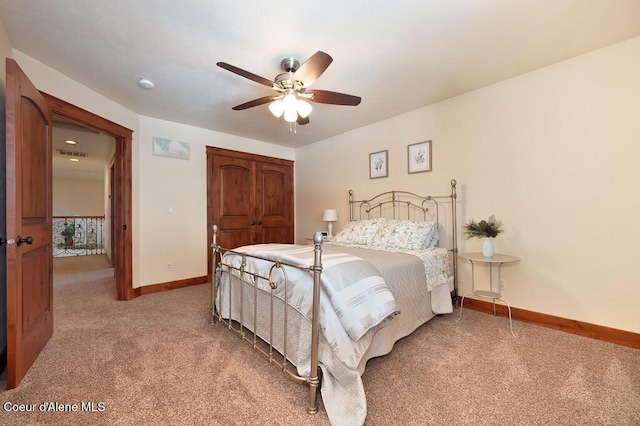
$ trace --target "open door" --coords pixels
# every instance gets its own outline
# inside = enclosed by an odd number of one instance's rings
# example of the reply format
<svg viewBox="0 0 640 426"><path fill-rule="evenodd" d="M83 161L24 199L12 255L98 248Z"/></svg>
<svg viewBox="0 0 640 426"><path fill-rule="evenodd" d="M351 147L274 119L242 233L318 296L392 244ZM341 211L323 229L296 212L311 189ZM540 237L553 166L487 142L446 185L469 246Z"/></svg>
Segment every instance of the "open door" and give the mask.
<svg viewBox="0 0 640 426"><path fill-rule="evenodd" d="M53 289L52 258L52 176L51 111L45 100L14 60L6 58L6 216L7 267L7 385L9 389L17 387L53 333L52 293Z"/></svg>

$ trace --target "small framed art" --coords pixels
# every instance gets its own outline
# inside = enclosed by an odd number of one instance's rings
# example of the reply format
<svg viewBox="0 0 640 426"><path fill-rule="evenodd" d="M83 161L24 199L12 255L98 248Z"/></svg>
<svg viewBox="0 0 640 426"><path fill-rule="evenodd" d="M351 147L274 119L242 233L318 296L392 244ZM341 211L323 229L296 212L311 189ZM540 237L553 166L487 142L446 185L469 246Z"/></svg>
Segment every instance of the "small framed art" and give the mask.
<svg viewBox="0 0 640 426"><path fill-rule="evenodd" d="M186 160L190 160L190 144L185 142L175 141L157 137L153 137L153 155L158 156Z"/></svg>
<svg viewBox="0 0 640 426"><path fill-rule="evenodd" d="M410 174L414 173L429 172L432 170L432 149L431 151L432 141L427 141L409 145L408 146L408 173Z"/></svg>
<svg viewBox="0 0 640 426"><path fill-rule="evenodd" d="M370 179L388 177L388 150L372 153L369 155L370 169Z"/></svg>

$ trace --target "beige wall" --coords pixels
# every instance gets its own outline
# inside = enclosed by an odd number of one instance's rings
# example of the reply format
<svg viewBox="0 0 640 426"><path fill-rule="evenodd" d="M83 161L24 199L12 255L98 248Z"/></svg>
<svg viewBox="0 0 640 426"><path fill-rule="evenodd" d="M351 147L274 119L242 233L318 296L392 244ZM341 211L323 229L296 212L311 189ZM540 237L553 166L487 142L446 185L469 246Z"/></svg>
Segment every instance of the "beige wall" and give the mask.
<svg viewBox="0 0 640 426"><path fill-rule="evenodd" d="M204 145L219 146L296 160L296 236L300 243L315 230L327 228L321 220L322 209L332 207L340 210L339 228L347 220L347 189L353 189L363 197L386 189L399 188L446 195L450 178L459 180L459 224L471 218L479 219L494 213L507 224L507 231L496 239L496 251L521 256L522 263L504 269L505 297L516 307L640 333L636 302L640 294L636 280L640 267L633 256L640 234L633 214L640 206L633 187L639 176L635 164L638 153L640 97L640 37L622 43L296 150L266 144L169 122L142 117L14 49L11 53L38 88L134 130L133 169L134 227L134 287L203 275L206 271L206 209ZM433 140L433 173L407 175L406 145L429 139ZM151 138L155 136L189 142L193 158L186 163L151 156ZM390 177L368 180L368 153L385 149L390 152ZM462 263L460 292L470 290L469 267ZM460 241L461 251L479 251L480 240ZM165 271L167 262L174 263L174 271ZM169 206L174 206L174 215L166 215ZM184 187L192 188L185 198ZM172 229L166 240L164 230Z"/></svg>
<svg viewBox="0 0 640 426"><path fill-rule="evenodd" d="M13 57L25 73L38 89L68 102L129 129L133 130L133 146L138 146L139 120L139 115L110 100L29 56L13 48ZM137 156L137 151L132 149L132 196L133 200L132 213L133 229L132 233L133 257L133 287L139 286L139 261L136 255L140 240L137 224L140 222L139 209L135 201L138 197L139 165L139 160Z"/></svg>
<svg viewBox="0 0 640 426"><path fill-rule="evenodd" d="M141 283L151 284L207 275L208 243L206 229L207 225L206 208L206 146L214 146L293 160L295 154L293 149L194 127L147 117L140 117L140 143L138 147L138 157L140 161L139 196L137 201L142 219L138 225L140 244L137 253ZM153 136L190 144L190 160L183 160L154 156L152 152ZM171 271L166 270L169 263L173 266Z"/></svg>
<svg viewBox="0 0 640 426"><path fill-rule="evenodd" d="M505 222L506 231L495 239L496 252L512 254L523 259L518 265L502 268L507 289L502 294L515 307L640 333L640 316L638 312L640 264L636 257L640 235L636 213L640 208L637 186L640 176L637 164L640 153L640 37L548 67L297 150L296 157L298 240L325 226L321 219L322 209L329 207L339 208L341 227L347 219L347 190L353 188L362 198L392 188L446 194L451 177L459 181L459 222L484 218L494 213ZM407 175L407 144L433 139L433 172ZM368 180L368 153L388 149L390 157L390 177ZM465 293L471 290L470 267L461 261L460 292ZM480 251L481 241L459 239L460 251ZM480 269L477 275L479 284L487 269Z"/></svg>
<svg viewBox="0 0 640 426"><path fill-rule="evenodd" d="M105 214L105 184L103 180L54 177L53 182L53 216L101 216Z"/></svg>
<svg viewBox="0 0 640 426"><path fill-rule="evenodd" d="M133 285L136 287L206 275L207 248L206 235L206 167L205 144L289 159L293 159L295 154L293 149L274 145L138 115L21 52L13 49L13 57L31 80L39 89L123 126L133 130L132 164L133 232ZM152 136L191 143L191 161L173 160L152 156ZM173 263L173 271L166 271L166 263ZM173 215L166 214L169 207L173 207Z"/></svg>
<svg viewBox="0 0 640 426"><path fill-rule="evenodd" d="M3 58L11 57L12 53L11 44L5 30L4 25L0 21L0 57ZM2 85L2 91L4 94L4 88L6 80L6 68L4 60L0 69L0 80L3 84Z"/></svg>

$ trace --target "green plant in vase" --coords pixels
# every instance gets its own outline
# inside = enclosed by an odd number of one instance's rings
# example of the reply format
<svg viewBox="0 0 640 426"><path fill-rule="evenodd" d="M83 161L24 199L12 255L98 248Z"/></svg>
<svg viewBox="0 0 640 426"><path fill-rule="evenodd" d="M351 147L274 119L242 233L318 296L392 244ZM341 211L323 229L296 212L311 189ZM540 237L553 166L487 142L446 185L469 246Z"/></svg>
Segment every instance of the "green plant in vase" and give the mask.
<svg viewBox="0 0 640 426"><path fill-rule="evenodd" d="M491 238L494 238L503 231L503 223L499 220L496 219L495 215L491 215L487 220L482 220L477 222L471 218L468 223L464 225L464 232L463 234L466 239L475 238L484 238L482 250L483 256L488 257L492 257L494 252L493 249L493 244Z"/></svg>

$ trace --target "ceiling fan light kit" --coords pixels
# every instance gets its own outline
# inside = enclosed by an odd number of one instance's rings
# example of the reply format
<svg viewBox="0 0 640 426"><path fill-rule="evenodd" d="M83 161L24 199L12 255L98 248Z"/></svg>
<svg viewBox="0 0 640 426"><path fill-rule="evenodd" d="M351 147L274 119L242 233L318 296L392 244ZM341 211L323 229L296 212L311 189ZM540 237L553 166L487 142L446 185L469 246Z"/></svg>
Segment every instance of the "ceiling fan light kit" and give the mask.
<svg viewBox="0 0 640 426"><path fill-rule="evenodd" d="M281 67L285 72L278 75L272 81L229 64L218 61L217 66L258 83L269 87L278 92L276 96L266 96L235 106L232 110L242 110L268 103L270 112L277 118L283 117L286 122L303 125L309 123L308 117L312 111L312 105L306 101L337 105L357 106L361 101L361 97L322 90L307 89L327 68L333 60L328 54L318 51L302 64L296 58L286 58L281 61Z"/></svg>
<svg viewBox="0 0 640 426"><path fill-rule="evenodd" d="M296 108L297 106L297 113L300 117L305 118L307 118L312 111L312 105L307 102L304 100L299 99L298 98Z"/></svg>
<svg viewBox="0 0 640 426"><path fill-rule="evenodd" d="M280 118L283 115L284 111L284 104L282 100L278 99L269 104L269 109L276 118Z"/></svg>

